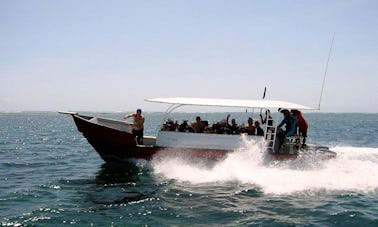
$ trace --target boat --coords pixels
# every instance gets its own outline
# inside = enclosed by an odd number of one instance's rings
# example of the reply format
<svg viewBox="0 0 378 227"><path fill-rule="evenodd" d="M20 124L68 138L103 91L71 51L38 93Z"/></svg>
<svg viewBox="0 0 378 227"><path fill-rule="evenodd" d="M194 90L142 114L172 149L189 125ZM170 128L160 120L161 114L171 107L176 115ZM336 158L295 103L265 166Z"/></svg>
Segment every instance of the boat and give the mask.
<svg viewBox="0 0 378 227"><path fill-rule="evenodd" d="M272 117L265 125L264 136L248 135L246 133L232 134L213 132L205 133L183 132L169 126L173 122L168 118L171 112L182 106L232 107L243 108L257 108L267 110L280 109L312 110L313 108L289 102L270 100L216 99L176 97L174 98L157 98L147 99L144 101L167 104L171 104L166 111L160 128L155 136L143 136L143 145L138 145L132 133L132 124L124 121L93 116L82 115L76 112L59 112L66 114L71 114L78 129L97 152L102 159L108 163L120 163L138 159L150 160L156 157L166 156L181 157L187 157L196 159L217 160L224 159L229 153L233 152L247 142L261 142L265 144L265 151L268 157L279 160L292 159L305 155L315 155L322 159L330 159L336 157L336 153L332 151L327 147L308 144L302 146L301 142L303 139L302 135L296 134L287 138L281 146L277 146L276 137L278 129Z"/></svg>

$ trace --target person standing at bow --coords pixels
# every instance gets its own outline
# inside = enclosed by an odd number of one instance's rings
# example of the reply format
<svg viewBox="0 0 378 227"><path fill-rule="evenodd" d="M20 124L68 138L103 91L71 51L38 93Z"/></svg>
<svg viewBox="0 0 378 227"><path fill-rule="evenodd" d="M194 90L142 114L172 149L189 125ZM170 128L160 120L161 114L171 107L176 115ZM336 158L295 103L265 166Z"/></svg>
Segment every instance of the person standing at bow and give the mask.
<svg viewBox="0 0 378 227"><path fill-rule="evenodd" d="M125 119L132 117L133 117L133 125L132 123L133 128L132 133L135 138L136 138L137 144L142 145L143 145L143 140L144 122L145 120L143 114L142 116L142 111L141 109L137 109L136 113L131 113L127 115L124 116L124 120Z"/></svg>

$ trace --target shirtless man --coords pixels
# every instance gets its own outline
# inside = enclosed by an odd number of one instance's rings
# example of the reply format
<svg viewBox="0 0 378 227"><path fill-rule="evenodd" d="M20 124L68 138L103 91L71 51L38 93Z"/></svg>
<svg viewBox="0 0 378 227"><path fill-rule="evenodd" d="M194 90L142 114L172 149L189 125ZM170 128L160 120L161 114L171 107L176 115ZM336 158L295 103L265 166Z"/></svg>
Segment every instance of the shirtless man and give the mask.
<svg viewBox="0 0 378 227"><path fill-rule="evenodd" d="M133 128L132 133L136 140L139 145L143 145L143 139L144 121L144 116L140 113L142 113L141 109L137 109L136 113L132 113L124 116L124 120L125 119L132 117L133 117Z"/></svg>
<svg viewBox="0 0 378 227"><path fill-rule="evenodd" d="M204 131L204 124L203 124L201 119L200 116L197 116L196 118L196 122L192 123L191 126L195 133L203 133Z"/></svg>

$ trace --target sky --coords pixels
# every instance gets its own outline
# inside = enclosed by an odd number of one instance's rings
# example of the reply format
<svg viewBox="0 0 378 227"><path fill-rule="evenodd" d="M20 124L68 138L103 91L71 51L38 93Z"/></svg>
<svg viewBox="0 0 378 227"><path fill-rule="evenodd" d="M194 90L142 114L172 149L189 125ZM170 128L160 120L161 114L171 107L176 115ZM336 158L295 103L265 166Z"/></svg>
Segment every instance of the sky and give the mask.
<svg viewBox="0 0 378 227"><path fill-rule="evenodd" d="M351 112L378 113L378 1L356 0L299 0L236 1L208 0L121 1L73 0L0 0L0 111L119 111L124 112L141 108L145 111L165 111L168 105L144 102L145 98L170 97L225 98L236 99L261 99L266 86L267 90L265 98L292 102L308 106L318 106L329 52L333 35L334 39L321 102L321 112Z"/></svg>

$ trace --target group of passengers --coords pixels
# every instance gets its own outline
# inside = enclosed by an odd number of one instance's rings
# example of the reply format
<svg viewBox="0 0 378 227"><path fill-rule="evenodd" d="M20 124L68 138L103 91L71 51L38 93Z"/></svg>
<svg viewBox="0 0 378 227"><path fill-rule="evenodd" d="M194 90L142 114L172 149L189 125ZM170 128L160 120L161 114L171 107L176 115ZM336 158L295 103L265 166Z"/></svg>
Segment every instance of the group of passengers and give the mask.
<svg viewBox="0 0 378 227"><path fill-rule="evenodd" d="M229 123L230 114L228 114L226 119L224 119L211 125L209 125L208 121L202 120L200 116L197 116L194 123L189 124L187 119L180 124L176 121L169 119L163 124L162 129L164 131L177 131L182 132L203 133L228 134L238 134L245 133L249 135L253 135L264 136L264 131L260 126L260 122L256 121L254 123L251 117L248 118L248 125L238 125L235 119L231 119L231 123Z"/></svg>
<svg viewBox="0 0 378 227"><path fill-rule="evenodd" d="M279 109L279 113L280 112L283 114L284 118L281 122L276 128L280 128L284 125L284 129L278 130L277 135L277 139L279 143L280 147L282 145L286 137L289 137L294 135L298 133L300 135L303 137L302 146L303 148L305 145L307 134L308 125L306 121L303 117L301 112L298 110L293 109L290 111L286 109Z"/></svg>
<svg viewBox="0 0 378 227"><path fill-rule="evenodd" d="M207 121L203 121L199 116L196 117L196 121L189 125L188 120L184 120L180 125L177 121L174 122L169 119L163 124L162 129L164 131L178 131L182 132L205 133L230 134L235 134L246 133L249 135L253 135L264 136L264 131L260 126L260 122L257 121L253 122L253 118L249 117L246 125L239 126L234 118L231 121L231 125L229 122L230 114L228 114L227 118L210 126ZM303 137L302 146L305 146L307 134L308 125L301 112L298 110L293 109L290 111L286 109L279 109L277 110L283 114L284 118L277 127L278 128L284 126L284 130L277 130L277 139L281 147L286 137L289 137L297 133ZM136 113L132 113L124 116L125 119L131 117L134 119L132 132L138 144L143 144L144 117L142 113L141 109L137 109ZM270 114L269 109L266 112L265 120L260 113L261 123L269 126L273 126L273 119Z"/></svg>
<svg viewBox="0 0 378 227"><path fill-rule="evenodd" d="M229 123L230 114L228 114L226 119L222 120L211 125L206 121L202 120L200 116L197 116L194 122L190 124L185 119L180 125L176 120L175 122L169 119L163 124L162 131L177 131L181 132L204 133L227 134L239 134L244 133L251 135L264 136L264 130L260 126L260 121L253 121L252 117L248 117L247 125L238 125L235 118L231 119L231 123ZM276 139L279 144L279 148L284 142L285 138L298 134L303 137L302 146L305 146L307 134L308 125L301 112L298 110L278 109L284 117L280 124L276 125L278 129ZM260 113L261 124L266 124L269 126L273 126L273 119L270 114L269 109L266 112L265 120Z"/></svg>

